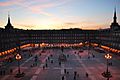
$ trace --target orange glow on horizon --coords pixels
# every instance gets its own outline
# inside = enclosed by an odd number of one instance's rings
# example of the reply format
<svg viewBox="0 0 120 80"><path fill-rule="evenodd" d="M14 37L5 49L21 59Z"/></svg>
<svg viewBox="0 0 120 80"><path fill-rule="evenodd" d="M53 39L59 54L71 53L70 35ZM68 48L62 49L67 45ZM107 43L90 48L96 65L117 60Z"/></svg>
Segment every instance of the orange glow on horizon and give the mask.
<svg viewBox="0 0 120 80"><path fill-rule="evenodd" d="M84 22L85 23L81 22L72 23L68 24L70 23L66 23L59 21L61 22L49 20L45 21L46 20L42 21L40 22L42 23L36 24L38 23L34 23L30 21L30 24L29 25L24 23L16 24L18 23L12 24L14 27L15 28L27 30L28 29L29 30L33 29L34 30L40 30L45 29L49 30L50 28L50 30L55 29L66 29L75 28L79 28L85 30L93 30L107 28L106 26L110 26L108 25L101 24L95 23L91 23L91 24L87 22L86 23ZM4 26L7 24L1 24L0 22L0 27L2 28L6 28Z"/></svg>

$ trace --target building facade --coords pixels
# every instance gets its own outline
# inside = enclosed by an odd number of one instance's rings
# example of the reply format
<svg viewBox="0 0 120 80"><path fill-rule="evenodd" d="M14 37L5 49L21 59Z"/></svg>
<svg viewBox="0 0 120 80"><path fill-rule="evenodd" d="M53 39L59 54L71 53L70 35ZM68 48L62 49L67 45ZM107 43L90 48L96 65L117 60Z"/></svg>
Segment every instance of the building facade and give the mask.
<svg viewBox="0 0 120 80"><path fill-rule="evenodd" d="M90 30L74 29L70 29L52 30L27 30L17 29L13 28L13 27L10 21L10 16L8 16L8 22L6 26L5 25L5 29L1 28L0 29L0 61L2 61L6 60L10 58L13 58L16 53L15 53L17 49L21 48L21 49L25 47L31 46L35 46L35 44L36 44L41 47L42 44L52 47L59 44L60 46L63 45L68 45L73 46L71 45L80 46L85 46L85 44L88 44L92 46L98 46L107 50L114 52L118 54L120 54L120 27L118 23L117 24L116 10L115 10L113 19L113 23L111 24L110 29L96 30Z"/></svg>

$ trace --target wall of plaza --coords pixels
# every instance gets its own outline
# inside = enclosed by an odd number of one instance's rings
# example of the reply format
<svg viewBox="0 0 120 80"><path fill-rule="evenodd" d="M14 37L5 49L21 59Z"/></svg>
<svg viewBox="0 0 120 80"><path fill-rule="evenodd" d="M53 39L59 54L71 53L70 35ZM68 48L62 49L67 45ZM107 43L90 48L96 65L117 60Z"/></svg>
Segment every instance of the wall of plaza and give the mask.
<svg viewBox="0 0 120 80"><path fill-rule="evenodd" d="M0 32L0 55L1 59L4 58L9 59L9 57L13 57L14 56L14 52L15 52L19 46L24 46L24 47L28 46L32 46L29 44L42 44L40 43L55 44L62 43L71 44L84 43L85 43L85 42L98 44L100 46L104 48L104 47L108 47L109 49L110 51L110 49L114 51L115 51L115 49L118 54L120 50L120 31L103 30L88 30L74 29L70 29L54 30L28 30L14 29L10 30L2 29L1 27Z"/></svg>
<svg viewBox="0 0 120 80"><path fill-rule="evenodd" d="M120 50L120 30L118 31L107 31L109 32L105 31L101 31L100 34L101 35L97 38L100 39L101 43L101 45L103 45L107 46L111 48Z"/></svg>

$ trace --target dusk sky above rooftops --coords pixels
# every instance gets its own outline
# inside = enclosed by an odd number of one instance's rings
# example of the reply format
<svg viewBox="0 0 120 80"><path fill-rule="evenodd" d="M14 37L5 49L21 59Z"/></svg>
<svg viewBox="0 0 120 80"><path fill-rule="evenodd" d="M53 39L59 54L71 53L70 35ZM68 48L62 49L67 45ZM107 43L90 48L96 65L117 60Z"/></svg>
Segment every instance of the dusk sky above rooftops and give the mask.
<svg viewBox="0 0 120 80"><path fill-rule="evenodd" d="M73 28L92 29L100 29L109 28L113 20L113 15L115 6L116 6L117 14L117 21L120 25L120 0L0 0L0 27L4 28L4 27L7 23L8 12L9 12L11 20L11 22L14 27L14 28L25 29L65 29Z"/></svg>

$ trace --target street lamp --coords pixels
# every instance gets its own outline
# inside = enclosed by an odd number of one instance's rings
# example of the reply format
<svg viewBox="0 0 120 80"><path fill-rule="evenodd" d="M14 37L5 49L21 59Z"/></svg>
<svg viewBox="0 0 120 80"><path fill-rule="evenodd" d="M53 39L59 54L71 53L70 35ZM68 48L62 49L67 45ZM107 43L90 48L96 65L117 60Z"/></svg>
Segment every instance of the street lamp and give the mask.
<svg viewBox="0 0 120 80"><path fill-rule="evenodd" d="M105 57L107 61L107 68L106 72L108 73L109 72L108 69L108 60L112 58L113 57L109 54L106 54Z"/></svg>
<svg viewBox="0 0 120 80"><path fill-rule="evenodd" d="M107 80L109 80L110 76L111 78L112 76L108 69L108 62L109 64L108 60L111 59L112 59L112 55L108 54L107 53L104 57L106 58L107 62L107 67L106 72L104 72L102 73L103 77L107 78Z"/></svg>
<svg viewBox="0 0 120 80"><path fill-rule="evenodd" d="M23 76L24 74L25 73L21 73L20 68L20 61L22 57L20 54L17 54L16 57L15 57L18 62L18 72L15 77L19 77L18 78Z"/></svg>

